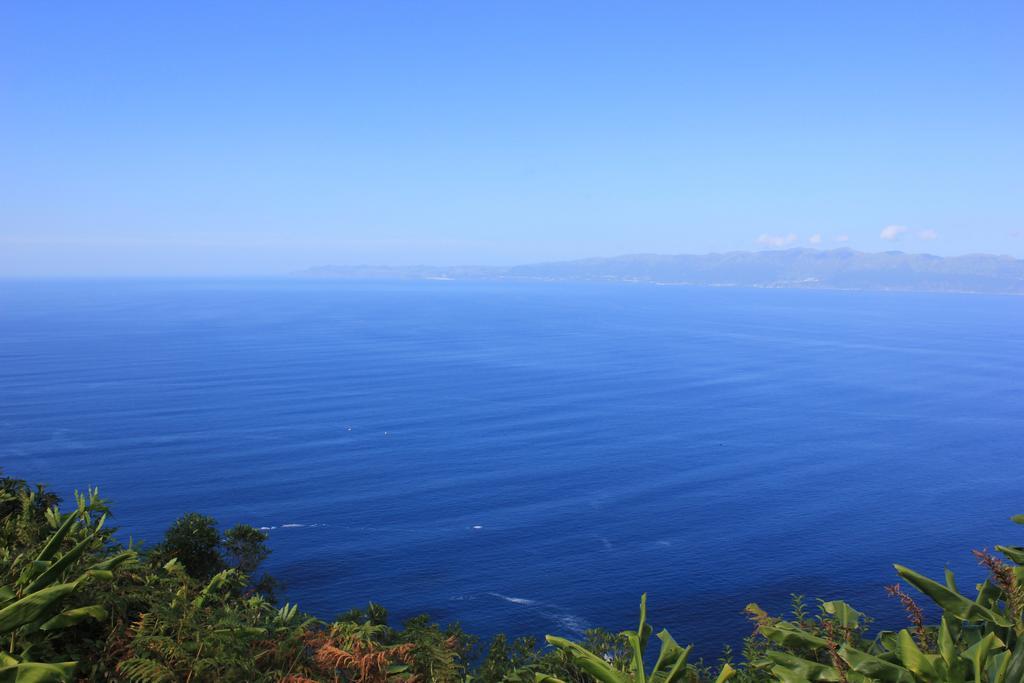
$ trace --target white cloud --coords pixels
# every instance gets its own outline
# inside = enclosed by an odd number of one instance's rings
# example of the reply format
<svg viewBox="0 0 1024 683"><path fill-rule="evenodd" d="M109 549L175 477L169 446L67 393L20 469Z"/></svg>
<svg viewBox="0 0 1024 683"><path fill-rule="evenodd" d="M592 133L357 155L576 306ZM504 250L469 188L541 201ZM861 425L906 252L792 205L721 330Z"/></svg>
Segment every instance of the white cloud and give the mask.
<svg viewBox="0 0 1024 683"><path fill-rule="evenodd" d="M821 244L822 240L822 236L816 233L812 235L808 238L808 242L813 245Z"/></svg>
<svg viewBox="0 0 1024 683"><path fill-rule="evenodd" d="M881 239L889 241L894 241L900 238L902 234L906 233L910 230L906 226L896 225L888 225L881 231L880 235Z"/></svg>
<svg viewBox="0 0 1024 683"><path fill-rule="evenodd" d="M929 229L920 230L917 234L917 237L922 240L933 240L937 238L938 234L935 230Z"/></svg>
<svg viewBox="0 0 1024 683"><path fill-rule="evenodd" d="M797 236L792 233L785 235L775 235L763 234L758 237L756 241L759 244L771 247L782 247L793 243L797 241Z"/></svg>
<svg viewBox="0 0 1024 683"><path fill-rule="evenodd" d="M843 234L835 237L835 241L839 243L845 243L849 242L849 238L850 239L848 235Z"/></svg>

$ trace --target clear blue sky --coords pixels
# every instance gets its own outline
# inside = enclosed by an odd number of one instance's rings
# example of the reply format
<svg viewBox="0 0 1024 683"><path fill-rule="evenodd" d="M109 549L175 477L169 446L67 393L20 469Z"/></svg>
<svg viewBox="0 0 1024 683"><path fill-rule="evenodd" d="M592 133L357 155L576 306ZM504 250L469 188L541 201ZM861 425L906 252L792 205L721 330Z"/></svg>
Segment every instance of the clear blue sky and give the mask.
<svg viewBox="0 0 1024 683"><path fill-rule="evenodd" d="M955 254L978 251L1024 255L1024 2L863 2L486 2L36 2L0 3L0 275L85 274L272 274L323 263L501 264L635 252L677 253L817 245Z"/></svg>

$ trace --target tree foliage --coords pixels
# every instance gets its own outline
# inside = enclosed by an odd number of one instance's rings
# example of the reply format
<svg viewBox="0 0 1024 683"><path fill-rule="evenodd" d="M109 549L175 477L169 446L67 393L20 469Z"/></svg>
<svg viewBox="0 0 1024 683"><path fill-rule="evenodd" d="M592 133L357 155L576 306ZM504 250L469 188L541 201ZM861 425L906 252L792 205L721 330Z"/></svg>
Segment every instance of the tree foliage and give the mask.
<svg viewBox="0 0 1024 683"><path fill-rule="evenodd" d="M746 611L754 627L737 658L729 648L713 665L697 660L664 629L655 635L646 615L646 596L642 597L638 627L618 634L595 628L578 642L550 635L544 648L531 637L511 639L499 634L485 649L456 625L443 627L422 616L392 627L387 610L376 604L342 613L329 623L313 618L289 603L278 607L263 588L272 580L252 578L268 555L265 532L240 524L221 534L214 519L192 512L170 526L163 542L149 549L121 546L107 523L110 508L95 489L75 494L74 503L62 511L55 494L17 479L0 477L0 682L49 683L68 681L188 682L215 681L302 683L478 682L483 683L766 683L1024 683L1024 546L1001 546L974 553L989 577L970 592L961 589L950 571L938 581L898 564L894 569L901 582L886 590L907 611L907 628L876 631L870 618L843 600L818 601L814 610L798 595L788 615L772 616L752 602ZM938 607L939 621L929 623L917 601L923 597Z"/></svg>

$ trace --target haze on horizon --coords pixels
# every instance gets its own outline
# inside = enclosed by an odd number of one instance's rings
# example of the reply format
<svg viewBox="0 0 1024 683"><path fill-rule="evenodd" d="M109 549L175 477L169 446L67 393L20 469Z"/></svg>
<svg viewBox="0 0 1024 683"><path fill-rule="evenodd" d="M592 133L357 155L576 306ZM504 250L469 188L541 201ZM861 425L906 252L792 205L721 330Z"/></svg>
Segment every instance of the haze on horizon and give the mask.
<svg viewBox="0 0 1024 683"><path fill-rule="evenodd" d="M804 247L956 254L984 252L1024 257L1024 79L1024 4L1018 2L852 3L679 3L403 2L258 5L243 2L61 4L9 2L0 7L0 276L280 274L320 264L516 264L628 253L683 253Z"/></svg>

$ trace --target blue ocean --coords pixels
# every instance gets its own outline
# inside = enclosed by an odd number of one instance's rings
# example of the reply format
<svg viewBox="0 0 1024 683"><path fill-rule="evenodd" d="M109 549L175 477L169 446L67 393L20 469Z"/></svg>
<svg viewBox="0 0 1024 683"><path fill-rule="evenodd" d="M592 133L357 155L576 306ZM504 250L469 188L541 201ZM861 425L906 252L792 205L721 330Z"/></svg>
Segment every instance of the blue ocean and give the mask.
<svg viewBox="0 0 1024 683"><path fill-rule="evenodd" d="M311 281L303 280L10 280L0 284L0 464L6 474L48 483L68 498L74 489L97 485L113 502L121 537L154 543L183 511L202 511L226 526L242 522L269 529L272 554L266 568L285 583L283 597L324 618L372 600L386 605L395 621L424 612L485 637L497 633L575 636L588 627L625 628L634 625L640 594L648 592L651 619L710 658L751 631L741 611L753 600L772 611L786 608L791 592L828 599L841 596L885 626L904 624L900 606L883 593L897 561L936 577L950 566L967 588L982 575L969 550L1024 539L1007 517L1024 511L1024 299L973 295L694 288L614 284Z"/></svg>

